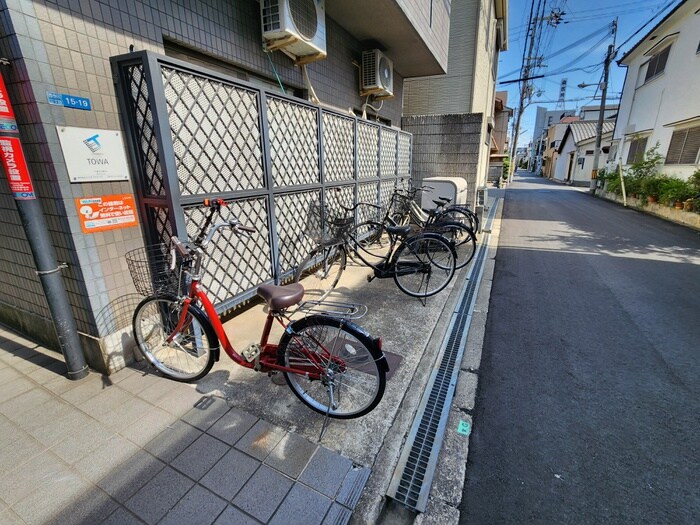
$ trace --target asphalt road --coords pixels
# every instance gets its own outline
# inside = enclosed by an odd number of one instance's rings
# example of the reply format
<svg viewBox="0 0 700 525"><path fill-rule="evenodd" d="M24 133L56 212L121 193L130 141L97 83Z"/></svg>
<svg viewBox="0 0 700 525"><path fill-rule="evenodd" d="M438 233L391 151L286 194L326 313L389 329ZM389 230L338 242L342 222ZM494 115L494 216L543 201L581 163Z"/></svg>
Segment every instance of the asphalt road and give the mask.
<svg viewBox="0 0 700 525"><path fill-rule="evenodd" d="M521 176L507 189L481 366L461 514L461 524L526 523L700 523L700 233L590 196L584 190L566 187L533 176Z"/></svg>

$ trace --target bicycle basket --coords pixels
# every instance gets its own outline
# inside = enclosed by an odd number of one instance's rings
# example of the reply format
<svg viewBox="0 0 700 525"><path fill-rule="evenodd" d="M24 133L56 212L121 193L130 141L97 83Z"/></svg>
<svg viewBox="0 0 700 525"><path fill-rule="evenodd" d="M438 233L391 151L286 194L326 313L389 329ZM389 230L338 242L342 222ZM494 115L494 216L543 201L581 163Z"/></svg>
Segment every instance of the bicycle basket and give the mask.
<svg viewBox="0 0 700 525"><path fill-rule="evenodd" d="M127 265L137 292L144 296L159 295L180 295L183 282L183 273L184 260L178 255L173 255L166 245L160 244L134 249L125 254ZM172 256L176 257L174 268L171 267Z"/></svg>
<svg viewBox="0 0 700 525"><path fill-rule="evenodd" d="M306 235L316 244L327 245L340 243L344 237L354 224L354 219L352 216L331 218L328 208L321 205L318 201L314 201L310 204L307 219Z"/></svg>

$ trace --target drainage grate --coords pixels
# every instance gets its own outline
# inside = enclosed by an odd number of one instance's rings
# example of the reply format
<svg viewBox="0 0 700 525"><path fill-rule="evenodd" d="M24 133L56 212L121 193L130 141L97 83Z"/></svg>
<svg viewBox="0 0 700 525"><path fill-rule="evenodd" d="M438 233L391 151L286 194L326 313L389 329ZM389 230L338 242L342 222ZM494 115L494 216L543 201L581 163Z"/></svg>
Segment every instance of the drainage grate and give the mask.
<svg viewBox="0 0 700 525"><path fill-rule="evenodd" d="M454 366L461 361L472 315L472 311L483 272L484 262L488 251L487 244L489 234L483 237L468 276L466 285L462 291L462 295L454 312L438 358L439 366L431 374L406 443L389 487L388 496L412 510L424 513L432 483L459 372L459 366ZM498 205L493 205L488 217L489 231Z"/></svg>

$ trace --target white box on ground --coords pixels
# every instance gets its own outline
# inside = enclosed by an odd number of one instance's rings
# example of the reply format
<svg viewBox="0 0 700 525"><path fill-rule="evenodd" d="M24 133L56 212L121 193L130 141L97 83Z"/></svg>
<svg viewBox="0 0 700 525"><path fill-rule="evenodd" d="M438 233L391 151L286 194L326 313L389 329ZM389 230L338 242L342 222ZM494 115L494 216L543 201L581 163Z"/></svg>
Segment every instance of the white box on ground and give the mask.
<svg viewBox="0 0 700 525"><path fill-rule="evenodd" d="M424 189L422 193L421 208L426 209L433 209L437 206L433 201L443 197L451 199L450 204L466 204L467 196L467 181L459 177L432 177L423 179L422 184L432 189Z"/></svg>

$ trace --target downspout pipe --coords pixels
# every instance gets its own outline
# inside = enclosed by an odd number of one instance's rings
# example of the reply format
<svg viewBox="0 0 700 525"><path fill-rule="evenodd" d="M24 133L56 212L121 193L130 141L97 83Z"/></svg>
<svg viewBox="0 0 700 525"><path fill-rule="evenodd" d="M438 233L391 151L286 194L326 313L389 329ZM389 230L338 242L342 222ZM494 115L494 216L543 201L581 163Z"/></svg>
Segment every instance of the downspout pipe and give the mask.
<svg viewBox="0 0 700 525"><path fill-rule="evenodd" d="M41 205L36 195L20 141L18 129L9 96L0 70L0 119L3 125L0 129L0 155L25 233L31 249L41 284L45 295L61 349L67 366L67 377L73 381L86 377L89 372L81 346L76 323L60 272L64 265L59 266Z"/></svg>

